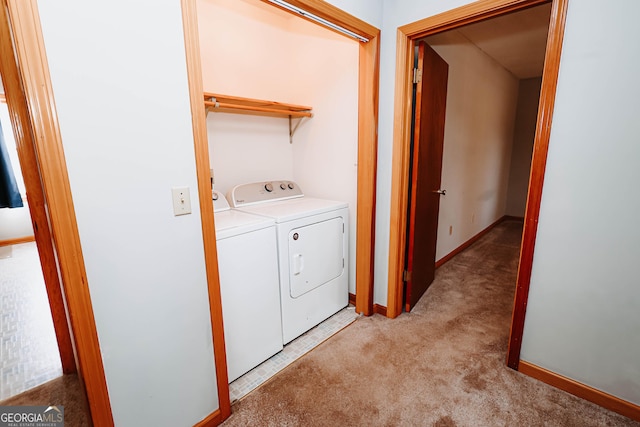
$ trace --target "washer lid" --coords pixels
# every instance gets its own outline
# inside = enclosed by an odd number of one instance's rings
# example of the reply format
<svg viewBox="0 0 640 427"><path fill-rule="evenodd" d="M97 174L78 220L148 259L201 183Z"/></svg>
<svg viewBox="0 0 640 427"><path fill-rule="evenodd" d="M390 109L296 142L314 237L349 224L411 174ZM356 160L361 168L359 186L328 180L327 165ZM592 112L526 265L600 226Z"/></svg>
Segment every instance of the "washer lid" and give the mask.
<svg viewBox="0 0 640 427"><path fill-rule="evenodd" d="M304 197L299 198L252 205L234 209L254 214L267 216L273 218L278 223L294 220L309 216L349 207L347 203L343 202L321 199Z"/></svg>
<svg viewBox="0 0 640 427"><path fill-rule="evenodd" d="M218 240L258 230L275 225L275 221L271 218L251 214L232 209L220 212L215 212L214 217L216 233L216 239Z"/></svg>

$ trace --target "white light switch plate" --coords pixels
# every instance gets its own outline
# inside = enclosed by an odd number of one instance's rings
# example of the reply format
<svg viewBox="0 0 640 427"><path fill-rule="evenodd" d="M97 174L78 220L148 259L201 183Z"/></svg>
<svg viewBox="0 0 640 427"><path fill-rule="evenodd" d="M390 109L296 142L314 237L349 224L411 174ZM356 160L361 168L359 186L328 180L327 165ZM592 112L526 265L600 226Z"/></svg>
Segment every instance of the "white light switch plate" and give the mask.
<svg viewBox="0 0 640 427"><path fill-rule="evenodd" d="M189 188L187 187L173 187L172 189L173 208L175 216L183 215L191 213L191 206Z"/></svg>

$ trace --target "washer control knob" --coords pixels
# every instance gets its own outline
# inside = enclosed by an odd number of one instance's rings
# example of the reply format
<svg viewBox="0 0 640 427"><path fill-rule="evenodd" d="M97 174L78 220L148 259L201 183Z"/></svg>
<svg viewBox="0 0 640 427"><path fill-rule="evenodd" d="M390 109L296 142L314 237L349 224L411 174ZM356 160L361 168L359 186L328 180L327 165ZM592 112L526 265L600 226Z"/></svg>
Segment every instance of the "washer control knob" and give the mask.
<svg viewBox="0 0 640 427"><path fill-rule="evenodd" d="M294 189L294 184L292 183L288 183L288 188L292 190Z"/></svg>
<svg viewBox="0 0 640 427"><path fill-rule="evenodd" d="M282 190L286 190L287 189L287 185L285 183L281 183L280 186L280 187Z"/></svg>
<svg viewBox="0 0 640 427"><path fill-rule="evenodd" d="M218 193L217 192L213 192L212 195L212 199L213 201L217 201L219 197Z"/></svg>
<svg viewBox="0 0 640 427"><path fill-rule="evenodd" d="M273 190L273 185L270 183L266 183L264 187L267 192L272 192Z"/></svg>

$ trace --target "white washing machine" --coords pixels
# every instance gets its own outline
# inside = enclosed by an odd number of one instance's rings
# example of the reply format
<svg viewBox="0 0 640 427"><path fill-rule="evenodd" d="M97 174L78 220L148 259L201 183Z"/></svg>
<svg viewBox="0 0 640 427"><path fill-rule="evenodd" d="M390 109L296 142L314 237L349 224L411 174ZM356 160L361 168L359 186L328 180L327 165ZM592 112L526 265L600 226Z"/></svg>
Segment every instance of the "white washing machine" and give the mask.
<svg viewBox="0 0 640 427"><path fill-rule="evenodd" d="M290 181L275 181L245 184L234 187L229 194L229 201L236 210L275 219L277 232L283 340L285 344L292 340L348 305L348 203L305 197L298 185Z"/></svg>
<svg viewBox="0 0 640 427"><path fill-rule="evenodd" d="M225 339L229 382L231 382L283 349L276 230L275 223L273 219L232 210L224 196L214 190L213 194L214 214Z"/></svg>

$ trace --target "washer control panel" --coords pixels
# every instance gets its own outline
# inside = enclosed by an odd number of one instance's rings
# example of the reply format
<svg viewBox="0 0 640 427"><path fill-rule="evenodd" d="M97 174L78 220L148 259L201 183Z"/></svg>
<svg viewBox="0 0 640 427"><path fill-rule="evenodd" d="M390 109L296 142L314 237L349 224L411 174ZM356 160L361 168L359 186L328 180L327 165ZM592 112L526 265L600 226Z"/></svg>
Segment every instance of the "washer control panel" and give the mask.
<svg viewBox="0 0 640 427"><path fill-rule="evenodd" d="M230 209L230 206L227 200L224 195L219 192L215 190L212 190L212 198L214 209L214 213L216 212L220 212L225 211Z"/></svg>
<svg viewBox="0 0 640 427"><path fill-rule="evenodd" d="M239 185L234 187L227 196L233 207L239 207L262 203L302 197L304 196L301 189L295 182L283 180L284 181L275 181L259 182Z"/></svg>

